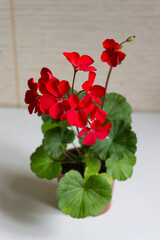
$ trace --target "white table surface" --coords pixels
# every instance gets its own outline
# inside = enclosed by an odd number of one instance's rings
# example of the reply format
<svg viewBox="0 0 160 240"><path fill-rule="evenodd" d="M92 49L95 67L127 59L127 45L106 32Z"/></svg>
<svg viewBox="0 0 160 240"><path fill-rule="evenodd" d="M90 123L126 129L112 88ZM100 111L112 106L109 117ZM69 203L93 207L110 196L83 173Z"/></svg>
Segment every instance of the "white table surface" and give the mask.
<svg viewBox="0 0 160 240"><path fill-rule="evenodd" d="M49 181L38 179L30 169L30 154L41 144L42 136L40 129L41 121L36 115L30 116L26 109L0 108L0 208L0 240L30 240L34 239L55 240L87 240L91 239L126 240L160 240L160 139L160 114L149 114L137 113L133 114L133 128L137 134L138 138L138 144L137 161L132 178L124 182L116 182L113 197L112 207L108 213L97 217L88 217L85 219L74 219L69 216L62 214L57 208L57 201L55 195L55 191L57 184L56 180Z"/></svg>

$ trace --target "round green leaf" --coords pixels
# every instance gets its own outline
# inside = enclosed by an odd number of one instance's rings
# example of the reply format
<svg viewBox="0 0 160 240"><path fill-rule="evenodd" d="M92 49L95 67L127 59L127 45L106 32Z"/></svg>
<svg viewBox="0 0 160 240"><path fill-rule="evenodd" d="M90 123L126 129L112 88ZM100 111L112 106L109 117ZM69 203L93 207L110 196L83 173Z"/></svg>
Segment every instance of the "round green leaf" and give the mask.
<svg viewBox="0 0 160 240"><path fill-rule="evenodd" d="M35 152L31 155L30 160L31 158L31 168L34 173L36 173L37 177L41 178L45 178L49 180L57 177L61 172L62 168L60 163L56 162L49 156L47 154L44 150L43 146L41 146L37 148Z"/></svg>
<svg viewBox="0 0 160 240"><path fill-rule="evenodd" d="M115 93L108 93L110 94L106 94L105 100L103 108L103 110L107 112L108 117L111 121L114 120L122 120L128 123L131 123L131 117L132 109L130 105L126 100L126 98L119 94Z"/></svg>
<svg viewBox="0 0 160 240"><path fill-rule="evenodd" d="M109 158L112 154L116 154L116 155L119 159L124 158L122 157L128 158L134 155L136 151L137 148L136 147L137 140L136 135L132 130L131 132L131 126L123 121L117 120L116 120L112 122L112 125L111 130L109 136L109 137L103 140L98 140L98 138L96 142L94 146L93 144L93 149L96 155L98 155L100 158L105 160L105 159Z"/></svg>
<svg viewBox="0 0 160 240"><path fill-rule="evenodd" d="M136 162L136 158L137 157L133 156L129 158L117 159L117 157L113 155L112 157L106 160L107 173L108 172L111 176L112 174L113 179L116 179L120 181L125 180L131 177L133 172L133 166L134 166Z"/></svg>
<svg viewBox="0 0 160 240"><path fill-rule="evenodd" d="M90 177L84 182L84 181L81 175L78 171L72 170L65 174L65 176L60 180L56 193L57 197L59 201L58 205L62 212L66 214L68 214L74 218L84 218L89 215L94 216L102 212L105 206L106 205L110 202L111 198L111 187L110 185L104 177L98 175L94 175Z"/></svg>
<svg viewBox="0 0 160 240"><path fill-rule="evenodd" d="M91 169L96 170L94 171L99 172L101 165L101 163L99 159L97 158L90 158L85 161L85 162L87 166Z"/></svg>
<svg viewBox="0 0 160 240"><path fill-rule="evenodd" d="M75 137L75 136L73 131L66 128L63 128L58 127L51 129L46 132L45 131L43 142L44 149L47 153L49 155L55 158L59 157L63 152L64 148L65 148L67 143L72 143Z"/></svg>

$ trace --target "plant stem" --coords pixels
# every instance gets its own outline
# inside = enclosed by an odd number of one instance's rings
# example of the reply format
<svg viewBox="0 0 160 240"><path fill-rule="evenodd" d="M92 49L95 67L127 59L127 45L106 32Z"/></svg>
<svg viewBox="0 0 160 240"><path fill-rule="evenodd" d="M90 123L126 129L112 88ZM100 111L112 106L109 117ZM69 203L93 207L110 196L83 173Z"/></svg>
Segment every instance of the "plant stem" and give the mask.
<svg viewBox="0 0 160 240"><path fill-rule="evenodd" d="M76 125L77 132L79 135L79 129ZM77 136L78 136L78 135L77 134Z"/></svg>
<svg viewBox="0 0 160 240"><path fill-rule="evenodd" d="M120 45L124 44L126 41L127 43L129 38L126 39L126 40L120 43Z"/></svg>
<svg viewBox="0 0 160 240"><path fill-rule="evenodd" d="M85 91L83 90L82 90L78 92L77 96L83 92Z"/></svg>
<svg viewBox="0 0 160 240"><path fill-rule="evenodd" d="M74 72L72 84L72 95L73 93L74 88L75 78L77 71L78 70L74 69Z"/></svg>
<svg viewBox="0 0 160 240"><path fill-rule="evenodd" d="M81 153L74 143L72 143L72 144L79 154L81 155Z"/></svg>
<svg viewBox="0 0 160 240"><path fill-rule="evenodd" d="M73 160L75 159L66 152L64 152L64 153L67 157L72 159Z"/></svg>
<svg viewBox="0 0 160 240"><path fill-rule="evenodd" d="M110 67L107 77L105 85L106 93L107 91L107 89L110 76L111 75L112 67ZM106 94L105 94L102 101L101 110L103 107L104 103Z"/></svg>

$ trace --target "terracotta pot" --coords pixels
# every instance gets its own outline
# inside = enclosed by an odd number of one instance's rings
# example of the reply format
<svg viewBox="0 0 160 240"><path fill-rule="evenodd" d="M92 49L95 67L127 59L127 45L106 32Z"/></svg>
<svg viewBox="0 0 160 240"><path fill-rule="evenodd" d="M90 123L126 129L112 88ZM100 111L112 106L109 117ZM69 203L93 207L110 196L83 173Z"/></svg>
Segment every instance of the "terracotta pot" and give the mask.
<svg viewBox="0 0 160 240"><path fill-rule="evenodd" d="M101 213L95 216L99 216L105 213L111 208L111 204L112 200L108 203L110 204L107 204L102 212L103 213ZM65 175L61 173L58 177L57 180L59 183L60 179ZM112 193L113 195L114 182L114 180L111 187L112 189Z"/></svg>

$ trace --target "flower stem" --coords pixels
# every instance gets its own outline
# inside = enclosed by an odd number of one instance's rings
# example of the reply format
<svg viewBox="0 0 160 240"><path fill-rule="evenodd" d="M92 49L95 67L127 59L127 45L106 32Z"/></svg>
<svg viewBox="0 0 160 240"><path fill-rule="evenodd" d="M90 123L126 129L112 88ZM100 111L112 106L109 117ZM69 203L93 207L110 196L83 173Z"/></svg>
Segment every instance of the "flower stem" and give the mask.
<svg viewBox="0 0 160 240"><path fill-rule="evenodd" d="M105 85L106 93L107 91L107 89L110 76L111 75L112 67L110 67L107 77ZM104 103L106 94L105 94L102 101L101 110L103 107Z"/></svg>
<svg viewBox="0 0 160 240"><path fill-rule="evenodd" d="M72 143L72 144L79 154L80 156L81 154L81 153L74 143Z"/></svg>
<svg viewBox="0 0 160 240"><path fill-rule="evenodd" d="M74 88L75 78L77 71L78 70L74 69L74 72L72 84L72 95L73 93Z"/></svg>
<svg viewBox="0 0 160 240"><path fill-rule="evenodd" d="M83 90L82 90L78 92L77 96L83 92L85 91Z"/></svg>
<svg viewBox="0 0 160 240"><path fill-rule="evenodd" d="M79 129L76 125L77 132L79 135ZM77 136L78 136L78 135L77 134Z"/></svg>

